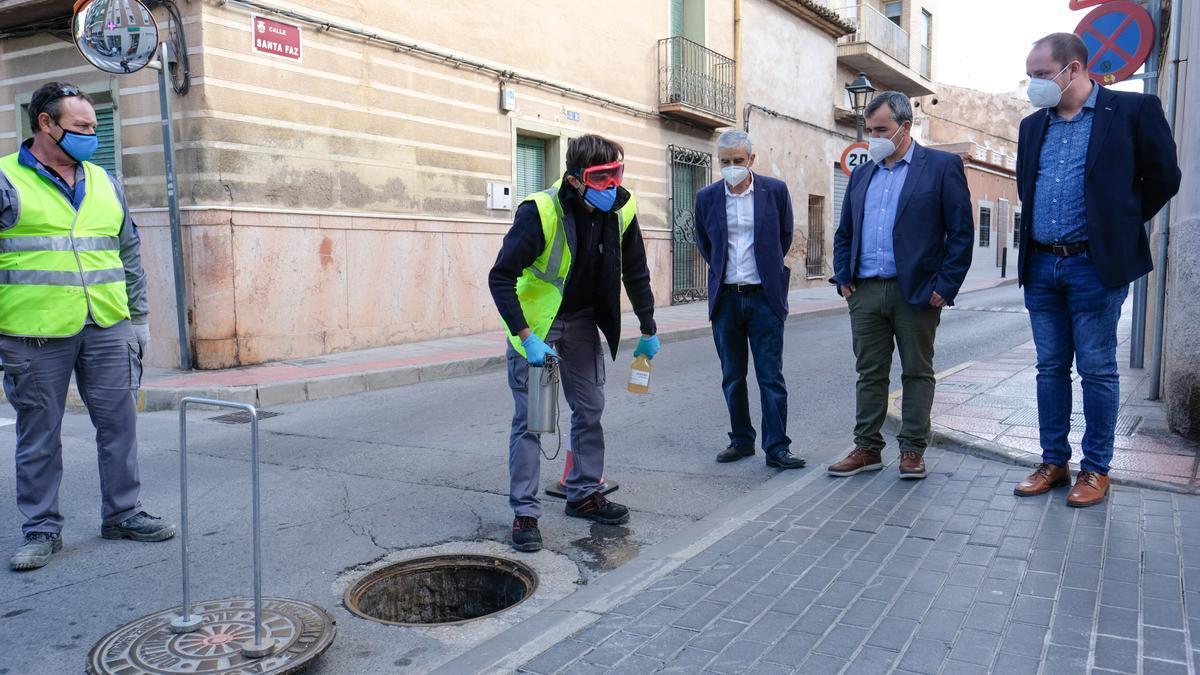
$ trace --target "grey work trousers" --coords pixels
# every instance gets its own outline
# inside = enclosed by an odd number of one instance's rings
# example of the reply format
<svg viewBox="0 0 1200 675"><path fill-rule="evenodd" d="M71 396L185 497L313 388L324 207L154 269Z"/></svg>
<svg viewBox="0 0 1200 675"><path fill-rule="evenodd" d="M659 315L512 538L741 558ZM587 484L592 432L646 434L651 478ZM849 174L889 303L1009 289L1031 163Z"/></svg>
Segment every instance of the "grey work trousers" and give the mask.
<svg viewBox="0 0 1200 675"><path fill-rule="evenodd" d="M142 369L139 346L128 320L107 328L89 324L73 337L44 339L0 336L0 354L4 367L3 389L16 412L16 487L18 507L26 520L22 532L61 532L63 521L58 496L63 471L61 430L70 378L74 371L79 391L95 428L102 502L101 513L103 524L116 524L140 511L136 431L137 411L135 393L140 386Z"/></svg>
<svg viewBox="0 0 1200 675"><path fill-rule="evenodd" d="M570 447L573 454L572 466L566 477L565 486L568 501L579 501L599 490L604 468L604 439L601 421L604 406L605 362L593 311L586 310L555 319L546 339L560 357L561 386L570 410ZM507 353L508 382L515 401L509 445L510 505L517 516L541 517L542 506L538 498L541 448L538 434L526 432L528 393L528 361L509 345Z"/></svg>

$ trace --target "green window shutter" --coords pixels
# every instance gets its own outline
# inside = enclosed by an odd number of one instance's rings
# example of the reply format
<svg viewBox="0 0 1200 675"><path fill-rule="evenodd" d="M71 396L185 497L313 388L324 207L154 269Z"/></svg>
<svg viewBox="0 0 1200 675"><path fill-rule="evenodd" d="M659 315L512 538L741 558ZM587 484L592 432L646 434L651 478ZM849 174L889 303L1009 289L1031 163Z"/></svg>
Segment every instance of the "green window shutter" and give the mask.
<svg viewBox="0 0 1200 675"><path fill-rule="evenodd" d="M546 143L544 139L524 136L518 136L516 152L516 180L514 188L514 207L529 194L548 188L546 180Z"/></svg>
<svg viewBox="0 0 1200 675"><path fill-rule="evenodd" d="M684 0L670 0L669 13L669 27L670 37L680 36L684 34Z"/></svg>
<svg viewBox="0 0 1200 675"><path fill-rule="evenodd" d="M114 111L112 105L97 105L95 111L97 119L96 134L98 138L98 148L91 161L100 166L114 176L118 175L117 166L116 141L114 123Z"/></svg>

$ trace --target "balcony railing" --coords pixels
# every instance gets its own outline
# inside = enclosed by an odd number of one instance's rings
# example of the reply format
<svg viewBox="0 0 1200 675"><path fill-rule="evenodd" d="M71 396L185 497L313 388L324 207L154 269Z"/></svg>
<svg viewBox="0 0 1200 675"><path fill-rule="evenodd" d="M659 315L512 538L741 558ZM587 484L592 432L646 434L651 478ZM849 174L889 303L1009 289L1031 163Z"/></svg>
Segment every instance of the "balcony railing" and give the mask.
<svg viewBox="0 0 1200 675"><path fill-rule="evenodd" d="M681 36L659 40L659 105L682 104L731 122L736 119L735 75L734 60Z"/></svg>
<svg viewBox="0 0 1200 675"><path fill-rule="evenodd" d="M931 67L932 65L931 52L930 47L922 45L920 48L920 74L927 79L932 79Z"/></svg>
<svg viewBox="0 0 1200 675"><path fill-rule="evenodd" d="M905 65L909 66L909 34L872 6L859 3L840 8L836 10L843 19L856 25L856 33L839 39L841 44L866 43L873 45Z"/></svg>

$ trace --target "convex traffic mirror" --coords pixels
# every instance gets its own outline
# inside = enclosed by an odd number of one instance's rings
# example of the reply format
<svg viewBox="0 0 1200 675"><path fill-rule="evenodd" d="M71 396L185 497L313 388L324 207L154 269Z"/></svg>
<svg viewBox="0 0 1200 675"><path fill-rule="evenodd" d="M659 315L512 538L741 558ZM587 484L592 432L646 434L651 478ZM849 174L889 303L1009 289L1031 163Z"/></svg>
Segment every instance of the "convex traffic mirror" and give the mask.
<svg viewBox="0 0 1200 675"><path fill-rule="evenodd" d="M158 30L154 19L148 8L137 0L91 0L77 7L73 20L73 34L76 46L87 61L101 70L109 73L122 74L133 73L145 67L154 58L158 45Z"/></svg>

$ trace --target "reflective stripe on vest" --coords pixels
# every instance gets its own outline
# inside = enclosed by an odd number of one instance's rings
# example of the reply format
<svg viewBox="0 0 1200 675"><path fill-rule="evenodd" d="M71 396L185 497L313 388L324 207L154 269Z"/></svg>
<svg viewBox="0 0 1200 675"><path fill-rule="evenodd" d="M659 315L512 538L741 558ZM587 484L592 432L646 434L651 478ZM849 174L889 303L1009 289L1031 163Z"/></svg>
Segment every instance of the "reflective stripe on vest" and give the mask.
<svg viewBox="0 0 1200 675"><path fill-rule="evenodd" d="M517 281L517 295L531 332L544 340L560 308L566 280L570 271L572 255L568 245L564 224L563 208L558 196L561 184L560 180L547 190L529 195L521 203L533 201L539 212L545 247L533 264L525 269ZM636 215L636 200L631 192L628 201L618 211L620 242ZM508 325L504 324L511 344L518 353L525 357L525 350L519 337L508 330Z"/></svg>
<svg viewBox="0 0 1200 675"><path fill-rule="evenodd" d="M13 227L0 232L0 334L34 337L66 337L80 332L90 312L93 322L105 328L129 317L124 268L120 255L119 236L125 213L110 179L103 169L87 161L83 165L87 193L77 211L58 189L32 169L19 163L17 153L0 158L0 169L18 194L19 215Z"/></svg>

